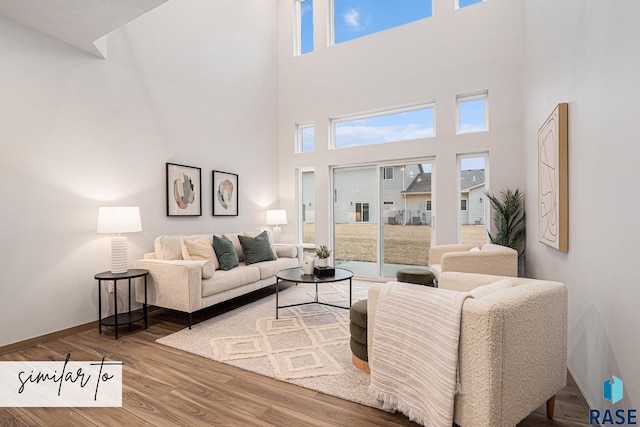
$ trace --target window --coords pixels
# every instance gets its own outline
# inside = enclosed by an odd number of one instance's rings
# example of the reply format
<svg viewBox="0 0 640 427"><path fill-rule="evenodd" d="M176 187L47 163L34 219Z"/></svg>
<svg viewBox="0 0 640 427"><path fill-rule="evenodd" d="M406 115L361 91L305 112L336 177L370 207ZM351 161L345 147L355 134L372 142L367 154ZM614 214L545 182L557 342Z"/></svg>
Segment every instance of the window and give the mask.
<svg viewBox="0 0 640 427"><path fill-rule="evenodd" d="M481 3L485 0L457 0L457 4L456 8L463 8L474 4Z"/></svg>
<svg viewBox="0 0 640 427"><path fill-rule="evenodd" d="M362 203L358 202L356 203L355 204L355 221L358 222L369 222L369 203Z"/></svg>
<svg viewBox="0 0 640 427"><path fill-rule="evenodd" d="M394 178L394 168L392 167L385 167L384 170L384 179L387 180L393 180Z"/></svg>
<svg viewBox="0 0 640 427"><path fill-rule="evenodd" d="M461 209L462 211L466 211L467 209L467 200L465 199L461 199Z"/></svg>
<svg viewBox="0 0 640 427"><path fill-rule="evenodd" d="M301 55L314 51L313 24L313 0L294 0L296 21L296 28L294 48L294 55Z"/></svg>
<svg viewBox="0 0 640 427"><path fill-rule="evenodd" d="M310 152L314 152L315 146L315 129L314 124L296 124L296 152L299 153Z"/></svg>
<svg viewBox="0 0 640 427"><path fill-rule="evenodd" d="M430 104L421 106L389 111L373 114L354 116L332 120L333 142L334 148L342 148L426 138L435 136L434 127L434 105Z"/></svg>
<svg viewBox="0 0 640 427"><path fill-rule="evenodd" d="M300 173L299 201L301 224L302 229L301 230L302 243L315 243L315 180L314 171L310 170L302 170Z"/></svg>
<svg viewBox="0 0 640 427"><path fill-rule="evenodd" d="M332 22L332 44L337 44L395 27L432 16L432 0L333 0L331 16Z"/></svg>
<svg viewBox="0 0 640 427"><path fill-rule="evenodd" d="M431 200L427 200L426 202L425 200L425 210L427 211L431 211L432 209L432 202Z"/></svg>
<svg viewBox="0 0 640 427"><path fill-rule="evenodd" d="M488 128L488 93L485 91L477 94L461 96L456 96L457 106L457 133L460 134L486 131Z"/></svg>

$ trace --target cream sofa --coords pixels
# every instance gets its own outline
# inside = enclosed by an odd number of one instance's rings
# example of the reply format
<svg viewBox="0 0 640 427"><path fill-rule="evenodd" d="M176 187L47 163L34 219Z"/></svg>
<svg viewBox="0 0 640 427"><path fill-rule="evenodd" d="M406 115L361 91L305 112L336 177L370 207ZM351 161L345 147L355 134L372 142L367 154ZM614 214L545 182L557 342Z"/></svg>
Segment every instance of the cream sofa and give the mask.
<svg viewBox="0 0 640 427"><path fill-rule="evenodd" d="M189 313L189 329L192 324L192 313L213 305L276 283L275 274L280 270L301 265L302 248L295 245L272 245L278 259L246 265L237 233L224 233L233 243L240 261L238 266L227 271L216 269L213 262L184 260L182 253L182 238L194 241L203 236L212 242L212 235L168 236L158 236L154 242L154 252L144 254L144 258L135 262L135 267L149 270L147 285L147 304ZM144 303L144 294L143 283L136 283L136 302ZM257 233L243 231L243 235L252 236Z"/></svg>
<svg viewBox="0 0 640 427"><path fill-rule="evenodd" d="M459 372L460 390L455 397L454 422L461 427L472 426L514 426L541 405L547 402L547 416L552 417L555 394L566 385L567 367L567 289L562 283L522 278L512 278L514 286L477 299L466 298L462 310L459 355ZM447 272L440 275L439 288L466 291L506 278L499 276ZM372 348L379 294L384 283L373 285L368 294L368 347Z"/></svg>
<svg viewBox="0 0 640 427"><path fill-rule="evenodd" d="M439 280L440 275L445 272L449 271L507 276L514 277L518 275L518 254L516 250L503 246L492 244L477 245L471 244L454 244L450 245L444 245L432 246L429 251L429 268L433 273L436 279Z"/></svg>

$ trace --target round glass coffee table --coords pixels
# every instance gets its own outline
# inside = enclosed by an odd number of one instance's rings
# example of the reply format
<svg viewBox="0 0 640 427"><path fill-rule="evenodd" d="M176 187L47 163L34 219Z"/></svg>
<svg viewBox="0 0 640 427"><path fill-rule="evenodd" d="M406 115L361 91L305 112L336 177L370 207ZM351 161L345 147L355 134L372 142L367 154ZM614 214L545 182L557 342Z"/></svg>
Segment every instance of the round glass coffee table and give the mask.
<svg viewBox="0 0 640 427"><path fill-rule="evenodd" d="M335 274L331 276L318 276L310 274L304 274L302 268L297 267L280 270L276 275L276 319L278 319L278 309L309 304L318 304L347 309L351 308L352 302L352 281L353 273L347 269L335 268ZM300 283L308 284L315 283L315 297L313 301L299 303L280 306L278 297L279 289L279 283L282 281L294 282L296 285ZM319 301L318 296L318 284L339 282L345 280L349 280L349 306L347 307Z"/></svg>

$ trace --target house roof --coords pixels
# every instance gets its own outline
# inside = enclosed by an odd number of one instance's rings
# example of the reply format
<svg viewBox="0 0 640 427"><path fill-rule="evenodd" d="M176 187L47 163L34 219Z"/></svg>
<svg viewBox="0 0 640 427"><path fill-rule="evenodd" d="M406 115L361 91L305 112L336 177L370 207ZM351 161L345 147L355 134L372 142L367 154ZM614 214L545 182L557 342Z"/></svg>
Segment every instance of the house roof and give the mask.
<svg viewBox="0 0 640 427"><path fill-rule="evenodd" d="M411 183L403 193L431 193L432 182L432 178L431 173L424 173L424 172L416 175L414 179Z"/></svg>
<svg viewBox="0 0 640 427"><path fill-rule="evenodd" d="M479 186L484 185L485 181L485 170L461 170L460 185L461 192L464 192ZM432 192L432 177L430 172L428 173L419 173L403 193L404 194L428 194Z"/></svg>
<svg viewBox="0 0 640 427"><path fill-rule="evenodd" d="M460 176L460 188L461 192L467 191L472 188L485 184L485 169L480 170L465 170L461 171Z"/></svg>

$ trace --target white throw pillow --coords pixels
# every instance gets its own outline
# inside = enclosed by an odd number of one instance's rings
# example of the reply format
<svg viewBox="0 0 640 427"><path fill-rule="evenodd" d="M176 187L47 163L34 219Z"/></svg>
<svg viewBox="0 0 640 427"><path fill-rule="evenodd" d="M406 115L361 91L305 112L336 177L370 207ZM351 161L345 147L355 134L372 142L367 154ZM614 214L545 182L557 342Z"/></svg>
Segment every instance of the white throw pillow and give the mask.
<svg viewBox="0 0 640 427"><path fill-rule="evenodd" d="M186 239L182 239L182 254L184 260L202 260L212 262L215 269L219 269L219 263L212 245L206 236L202 236L194 241Z"/></svg>
<svg viewBox="0 0 640 427"><path fill-rule="evenodd" d="M478 247L474 247L470 249L469 252L478 252L482 250Z"/></svg>
<svg viewBox="0 0 640 427"><path fill-rule="evenodd" d="M476 299L481 298L496 292L504 290L510 288L514 286L513 279L503 279L493 283L481 286L474 289L470 291L471 296Z"/></svg>

